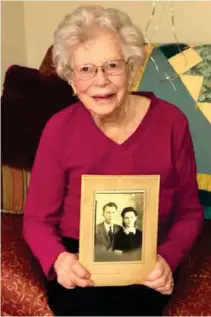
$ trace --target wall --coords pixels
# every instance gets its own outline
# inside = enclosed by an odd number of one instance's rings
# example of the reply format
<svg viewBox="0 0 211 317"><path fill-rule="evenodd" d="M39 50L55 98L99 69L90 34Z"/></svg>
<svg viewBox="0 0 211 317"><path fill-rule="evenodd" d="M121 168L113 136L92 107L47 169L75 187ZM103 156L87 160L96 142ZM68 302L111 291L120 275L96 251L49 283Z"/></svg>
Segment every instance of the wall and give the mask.
<svg viewBox="0 0 211 317"><path fill-rule="evenodd" d="M24 3L26 35L27 51L27 64L33 67L38 67L45 53L47 48L52 42L53 33L55 28L65 14L69 13L76 7L81 4L102 4L103 6L110 7L112 6L127 12L136 24L139 25L143 31L152 12L152 1L100 1L96 2L66 1L44 1L40 2L30 1ZM211 37L210 32L211 26L210 22L211 2L201 1L189 2L173 1L173 5L175 12L176 33L180 41L184 41L205 43L207 42L211 43ZM172 34L170 20L170 15L166 11L163 22L158 31L154 34L153 39L156 42L163 42L174 41L174 38ZM162 5L168 5L168 1L165 1L158 8L158 13L162 11Z"/></svg>
<svg viewBox="0 0 211 317"><path fill-rule="evenodd" d="M127 12L136 24L144 31L152 11L152 1L94 1L34 1L2 1L2 75L9 65L13 63L24 64L30 67L38 68L46 52L47 48L51 45L54 31L57 25L66 13L70 12L79 5L86 4L100 4L107 7L112 6ZM210 33L211 25L210 18L211 6L211 2L203 1L173 1L173 6L175 13L176 35L181 42L206 43L211 43L211 37ZM170 13L166 10L162 23L157 31L151 39L155 42L164 42L175 41L171 28ZM168 1L163 2L158 1L158 14L161 14L163 7L168 5ZM158 17L154 19L152 30L160 18Z"/></svg>
<svg viewBox="0 0 211 317"><path fill-rule="evenodd" d="M24 3L19 1L2 1L1 4L1 26L2 30L1 35L2 33L1 40L1 88L3 83L4 79L5 72L9 66L13 64L26 65L27 61L26 54L25 31L24 18Z"/></svg>

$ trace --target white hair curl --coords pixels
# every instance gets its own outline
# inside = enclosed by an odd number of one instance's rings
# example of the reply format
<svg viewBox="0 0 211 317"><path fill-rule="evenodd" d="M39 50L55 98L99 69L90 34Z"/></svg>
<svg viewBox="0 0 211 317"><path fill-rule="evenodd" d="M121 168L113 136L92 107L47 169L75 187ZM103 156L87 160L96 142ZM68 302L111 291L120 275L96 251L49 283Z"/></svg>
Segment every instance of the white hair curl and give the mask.
<svg viewBox="0 0 211 317"><path fill-rule="evenodd" d="M53 62L57 73L61 78L66 80L70 75L70 68L69 70L71 54L76 46L77 45L84 42L90 38L90 33L88 29L93 26L98 26L105 27L116 32L120 39L123 54L126 60L131 56L131 63L134 64L136 63L137 67L143 64L144 58L144 38L140 30L133 24L128 15L116 9L110 8L104 8L100 6L80 6L71 13L65 16L63 20L58 26L54 34L54 40L52 54Z"/></svg>

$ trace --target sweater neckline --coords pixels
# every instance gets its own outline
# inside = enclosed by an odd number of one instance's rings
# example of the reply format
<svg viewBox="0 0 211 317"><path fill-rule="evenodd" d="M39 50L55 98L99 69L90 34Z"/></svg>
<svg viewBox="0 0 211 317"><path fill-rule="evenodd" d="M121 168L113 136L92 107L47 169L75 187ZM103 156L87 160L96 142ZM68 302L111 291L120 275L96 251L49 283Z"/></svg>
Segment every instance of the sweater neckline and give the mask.
<svg viewBox="0 0 211 317"><path fill-rule="evenodd" d="M147 125L152 113L157 99L153 92L140 92L135 91L130 94L142 96L149 98L151 101L148 109L145 115L139 124L134 132L126 139L121 143L118 143L113 140L103 133L103 131L99 129L93 120L90 113L81 102L80 102L86 114L88 120L89 120L91 128L93 129L95 133L99 138L103 139L108 142L114 146L121 148L123 148L132 142L133 140L140 131L140 130L144 130Z"/></svg>

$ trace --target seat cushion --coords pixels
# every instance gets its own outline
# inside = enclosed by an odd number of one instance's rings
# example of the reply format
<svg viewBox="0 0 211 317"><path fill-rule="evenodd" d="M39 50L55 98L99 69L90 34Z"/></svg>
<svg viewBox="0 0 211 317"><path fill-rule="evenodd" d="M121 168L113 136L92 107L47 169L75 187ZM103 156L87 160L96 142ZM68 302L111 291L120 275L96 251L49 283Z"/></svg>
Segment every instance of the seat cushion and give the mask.
<svg viewBox="0 0 211 317"><path fill-rule="evenodd" d="M2 286L1 307L3 316L54 316L47 304L47 300L44 287L42 281L42 273L39 266L25 242L22 236L22 215L14 214L2 214ZM204 228L202 233L190 255L181 268L178 281L176 285L172 298L165 310L163 315L172 316L211 316L211 250L210 246L211 236L211 220L204 220Z"/></svg>
<svg viewBox="0 0 211 317"><path fill-rule="evenodd" d="M188 259L184 263L181 268L178 280L172 298L169 303L165 310L164 315L167 316L211 316L211 249L210 245L211 239L211 220L204 220L204 227L202 233L192 251Z"/></svg>
<svg viewBox="0 0 211 317"><path fill-rule="evenodd" d="M47 122L54 114L76 102L76 98L70 85L56 75L44 76L36 69L17 65L13 65L6 71L1 101L2 125L2 164L11 166L17 168L21 168L29 170L32 168L36 152L42 132Z"/></svg>
<svg viewBox="0 0 211 317"><path fill-rule="evenodd" d="M2 315L21 316L54 316L47 304L47 300L42 280L42 273L40 268L24 240L22 236L22 215L14 214L1 214L2 226L2 254L1 263L2 267L1 274L2 279L1 302L1 307Z"/></svg>

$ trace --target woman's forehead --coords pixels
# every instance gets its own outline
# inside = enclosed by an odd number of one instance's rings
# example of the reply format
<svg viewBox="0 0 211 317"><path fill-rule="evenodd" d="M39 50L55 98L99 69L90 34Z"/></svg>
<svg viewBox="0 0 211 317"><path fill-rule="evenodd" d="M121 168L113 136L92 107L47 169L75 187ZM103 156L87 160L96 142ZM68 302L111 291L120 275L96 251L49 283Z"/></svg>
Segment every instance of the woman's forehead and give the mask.
<svg viewBox="0 0 211 317"><path fill-rule="evenodd" d="M133 211L129 211L125 213L125 217L134 216L136 216L134 212Z"/></svg>
<svg viewBox="0 0 211 317"><path fill-rule="evenodd" d="M120 59L123 58L123 57L120 40L113 34L108 32L107 33L105 32L98 36L86 41L85 42L78 45L75 49L72 56L71 62L76 65L91 63L93 64L100 65L107 61L116 59Z"/></svg>

